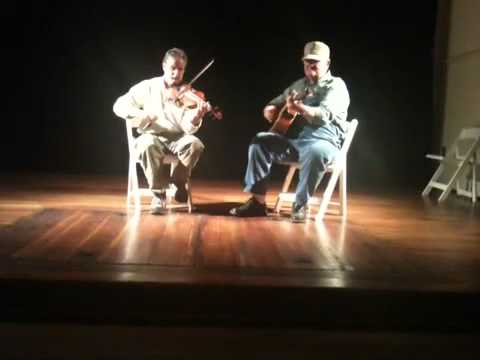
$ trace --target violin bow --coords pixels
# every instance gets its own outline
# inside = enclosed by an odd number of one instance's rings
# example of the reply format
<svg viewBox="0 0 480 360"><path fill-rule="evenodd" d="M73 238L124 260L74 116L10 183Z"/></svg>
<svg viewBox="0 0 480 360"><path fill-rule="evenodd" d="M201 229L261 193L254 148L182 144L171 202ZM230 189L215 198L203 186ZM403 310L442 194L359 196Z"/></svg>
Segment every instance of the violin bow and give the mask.
<svg viewBox="0 0 480 360"><path fill-rule="evenodd" d="M214 62L214 59L212 59L208 64L204 66L204 68L200 70L198 74L187 84L188 86L180 90L180 91L177 95L177 96L172 100L176 102L179 97L187 90L187 88L191 86Z"/></svg>
<svg viewBox="0 0 480 360"><path fill-rule="evenodd" d="M198 74L190 81L188 85L192 85L209 67L214 63L214 59L212 59L208 64L204 66L204 68L200 70Z"/></svg>

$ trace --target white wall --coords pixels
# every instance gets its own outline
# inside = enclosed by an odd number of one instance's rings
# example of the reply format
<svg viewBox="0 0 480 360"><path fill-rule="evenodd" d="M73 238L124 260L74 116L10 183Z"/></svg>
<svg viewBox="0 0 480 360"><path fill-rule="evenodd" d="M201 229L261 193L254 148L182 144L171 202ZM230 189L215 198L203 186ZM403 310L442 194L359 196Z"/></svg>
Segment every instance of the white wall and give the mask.
<svg viewBox="0 0 480 360"><path fill-rule="evenodd" d="M442 138L442 144L447 147L451 144L458 135L463 127L480 126L480 0L451 0L450 25L448 40L448 53L446 61L446 92Z"/></svg>
<svg viewBox="0 0 480 360"><path fill-rule="evenodd" d="M439 61L445 61L445 101L443 111L443 127L441 143L448 150L460 133L462 128L471 127L480 127L480 0L449 0L450 12L448 21L450 27L442 31L448 31L446 58ZM451 163L445 170L442 181L447 181L456 169L456 163ZM480 183L477 179L477 192L480 197ZM480 170L480 167L477 167L477 174Z"/></svg>

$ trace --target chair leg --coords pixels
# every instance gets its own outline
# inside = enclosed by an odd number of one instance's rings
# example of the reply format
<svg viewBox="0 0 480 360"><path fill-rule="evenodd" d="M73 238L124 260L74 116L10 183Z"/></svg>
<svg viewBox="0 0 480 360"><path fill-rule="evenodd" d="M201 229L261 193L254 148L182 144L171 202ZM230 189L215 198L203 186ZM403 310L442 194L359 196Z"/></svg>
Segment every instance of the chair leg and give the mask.
<svg viewBox="0 0 480 360"><path fill-rule="evenodd" d="M282 186L281 192L277 197L276 204L275 202L274 212L278 214L280 211L282 199L281 201L281 194L287 193L289 189L294 175L297 168L296 167L291 165L286 176Z"/></svg>
<svg viewBox="0 0 480 360"><path fill-rule="evenodd" d="M321 202L318 212L315 218L316 221L322 221L325 214L331 199L334 190L340 174L341 169L337 166L336 166L333 171L330 178L327 186L323 196Z"/></svg>
<svg viewBox="0 0 480 360"><path fill-rule="evenodd" d="M187 196L188 212L191 213L192 211L193 206L192 203L191 186L191 182L190 179L188 179L186 184L187 190Z"/></svg>
<svg viewBox="0 0 480 360"><path fill-rule="evenodd" d="M131 207L133 201L134 208L139 208L141 204L140 199L139 187L138 182L138 176L137 172L135 159L130 159L129 162L128 180L127 197L127 208Z"/></svg>
<svg viewBox="0 0 480 360"><path fill-rule="evenodd" d="M447 198L451 191L455 182L459 179L464 172L465 170L468 166L468 159L471 154L468 154L466 158L461 164L462 165L458 166L452 177L448 183L445 190L443 191L438 200L440 202L444 201Z"/></svg>
<svg viewBox="0 0 480 360"><path fill-rule="evenodd" d="M473 157L472 172L472 202L475 203L476 203L477 197L477 181L476 172L477 160L477 156L475 152Z"/></svg>
<svg viewBox="0 0 480 360"><path fill-rule="evenodd" d="M132 179L130 167L129 165L128 177L127 190L126 207L129 208L131 204L133 194L132 191Z"/></svg>
<svg viewBox="0 0 480 360"><path fill-rule="evenodd" d="M427 185L424 189L422 193L422 196L428 196L432 189L432 183L436 182L440 176L443 171L444 167L444 165L442 162L438 167L437 169L430 180L429 181Z"/></svg>
<svg viewBox="0 0 480 360"><path fill-rule="evenodd" d="M475 159L475 153L480 145L480 137L473 144L467 152L464 157L464 159L459 165L454 173L454 174L448 183L445 190L443 191L438 200L440 202L444 201L448 196L452 189L454 182L458 180L464 172L468 166L471 159Z"/></svg>
<svg viewBox="0 0 480 360"><path fill-rule="evenodd" d="M339 189L340 211L340 215L344 216L344 218L347 214L347 170L345 164L341 167L343 168L339 176Z"/></svg>

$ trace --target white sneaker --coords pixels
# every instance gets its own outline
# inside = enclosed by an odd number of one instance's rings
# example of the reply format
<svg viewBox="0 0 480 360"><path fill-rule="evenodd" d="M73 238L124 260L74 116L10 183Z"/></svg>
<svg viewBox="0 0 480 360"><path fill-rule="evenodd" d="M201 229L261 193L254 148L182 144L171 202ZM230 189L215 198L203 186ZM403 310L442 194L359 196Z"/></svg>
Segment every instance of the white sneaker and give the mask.
<svg viewBox="0 0 480 360"><path fill-rule="evenodd" d="M156 196L153 196L150 207L150 213L156 215L165 214L167 211L166 203L166 199L160 198Z"/></svg>

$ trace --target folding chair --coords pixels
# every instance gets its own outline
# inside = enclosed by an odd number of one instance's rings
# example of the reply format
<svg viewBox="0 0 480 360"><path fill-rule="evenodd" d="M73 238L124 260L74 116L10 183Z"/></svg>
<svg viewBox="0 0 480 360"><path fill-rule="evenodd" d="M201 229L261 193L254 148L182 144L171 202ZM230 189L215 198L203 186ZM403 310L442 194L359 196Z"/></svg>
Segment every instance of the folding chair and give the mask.
<svg viewBox="0 0 480 360"><path fill-rule="evenodd" d="M475 203L477 196L477 183L476 168L480 163L480 128L464 128L453 144L444 156L432 154L427 154L426 158L440 161L439 165L423 191L422 196L428 196L433 188L441 190L441 193L438 199L439 202L446 200L450 193L455 188L457 194L471 198L472 202ZM449 164L453 164L454 170L451 175L448 166ZM445 182L439 180L442 175L446 178Z"/></svg>
<svg viewBox="0 0 480 360"><path fill-rule="evenodd" d="M331 164L327 168L327 172L331 174L328 183L322 196L314 196L309 199L308 206L315 205L319 206L318 211L315 217L315 221L321 221L330 205L339 207L338 215L346 216L347 212L347 154L358 125L358 119L352 119L348 124L344 141L339 152ZM274 210L278 215L284 202L292 203L295 199L295 192L288 192L295 173L300 167L299 162L279 162L279 164L289 166L289 169L283 183L281 191L277 197ZM332 195L339 180L339 202L332 201Z"/></svg>
<svg viewBox="0 0 480 360"><path fill-rule="evenodd" d="M127 192L127 209L133 206L136 210L141 208L141 200L143 196L147 196L151 198L153 195L151 189L139 186L139 180L137 166L140 162L135 154L134 144L135 140L134 132L136 128L129 120L125 120L126 125L128 145L129 155L128 185ZM186 185L187 195L188 193L187 202L185 205L181 204L173 206L171 205L171 200L174 196L176 189L172 183L166 191L167 199L167 208L176 208L187 207L190 214L193 206L192 204L191 185L190 179L188 179ZM174 155L167 155L163 157L162 163L165 165L170 165L170 174L172 174L173 170L179 159Z"/></svg>

